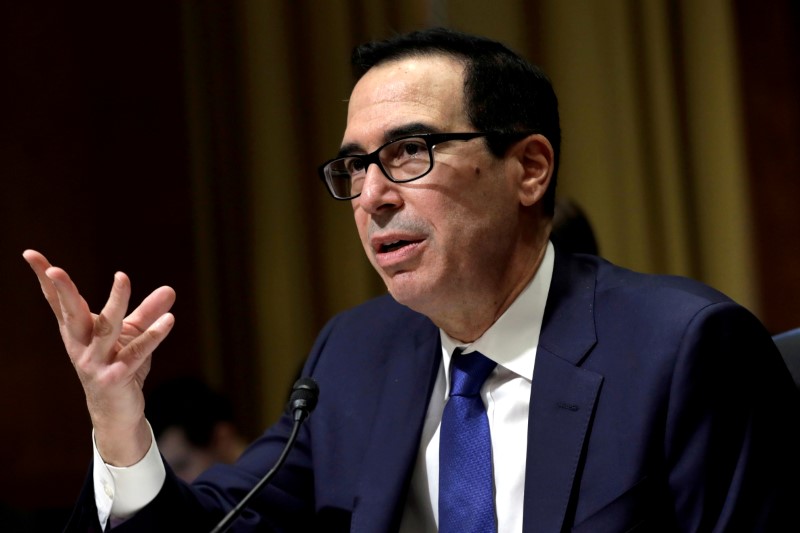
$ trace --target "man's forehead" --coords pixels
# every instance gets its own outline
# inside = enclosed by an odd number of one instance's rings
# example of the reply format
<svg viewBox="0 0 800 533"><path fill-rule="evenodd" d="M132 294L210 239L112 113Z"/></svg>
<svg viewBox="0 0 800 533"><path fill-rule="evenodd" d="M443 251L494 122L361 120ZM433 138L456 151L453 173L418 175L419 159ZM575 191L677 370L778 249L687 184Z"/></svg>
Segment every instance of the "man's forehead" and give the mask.
<svg viewBox="0 0 800 533"><path fill-rule="evenodd" d="M461 63L447 56L436 55L432 56L417 56L395 60L374 67L361 78L354 88L348 106L347 129L342 143L366 142L373 143L390 140L392 136L412 124L423 124L427 126L418 132L446 129L457 124L464 125L468 123L463 104L463 67Z"/></svg>
<svg viewBox="0 0 800 533"><path fill-rule="evenodd" d="M356 84L351 94L350 105L358 105L360 100L394 100L435 95L440 96L451 95L454 89L463 89L464 68L462 63L448 56L442 55L420 55L391 60L376 66L367 71Z"/></svg>

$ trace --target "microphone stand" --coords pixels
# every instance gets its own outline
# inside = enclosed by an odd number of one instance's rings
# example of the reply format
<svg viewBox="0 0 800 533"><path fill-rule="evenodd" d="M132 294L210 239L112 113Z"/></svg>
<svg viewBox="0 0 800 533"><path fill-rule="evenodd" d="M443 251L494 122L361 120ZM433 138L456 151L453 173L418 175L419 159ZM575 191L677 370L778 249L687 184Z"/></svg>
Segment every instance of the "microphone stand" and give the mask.
<svg viewBox="0 0 800 533"><path fill-rule="evenodd" d="M301 378L294 385L290 403L293 409L294 423L291 433L276 463L242 500L218 523L211 533L223 533L229 528L234 520L239 516L250 501L271 479L285 461L298 435L300 427L309 414L315 407L317 402L318 390L316 382L310 378Z"/></svg>
<svg viewBox="0 0 800 533"><path fill-rule="evenodd" d="M303 420L295 420L291 434L278 460L274 466L254 487L217 525L210 533L221 533L226 531L232 523L241 513L253 497L265 486L278 470L285 460L296 438Z"/></svg>

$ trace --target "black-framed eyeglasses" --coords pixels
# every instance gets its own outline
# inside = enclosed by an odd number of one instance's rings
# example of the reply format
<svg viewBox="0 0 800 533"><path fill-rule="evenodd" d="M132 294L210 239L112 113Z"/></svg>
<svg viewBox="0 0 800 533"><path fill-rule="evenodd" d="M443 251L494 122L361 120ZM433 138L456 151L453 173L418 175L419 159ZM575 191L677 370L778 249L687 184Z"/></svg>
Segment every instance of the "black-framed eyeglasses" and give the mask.
<svg viewBox="0 0 800 533"><path fill-rule="evenodd" d="M375 164L390 181L397 183L405 183L416 180L426 175L433 169L434 163L433 151L436 145L454 140L465 141L493 134L485 132L467 132L463 133L429 133L404 136L386 143L371 153L340 157L327 161L318 168L319 174L331 195L337 200L348 200L358 197L361 193L367 170L370 164Z"/></svg>

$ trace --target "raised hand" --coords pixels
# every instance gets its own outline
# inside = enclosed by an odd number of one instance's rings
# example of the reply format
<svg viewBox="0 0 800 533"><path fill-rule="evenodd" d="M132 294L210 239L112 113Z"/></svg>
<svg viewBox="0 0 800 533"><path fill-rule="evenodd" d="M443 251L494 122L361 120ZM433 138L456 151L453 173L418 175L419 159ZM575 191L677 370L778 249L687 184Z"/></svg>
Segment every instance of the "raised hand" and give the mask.
<svg viewBox="0 0 800 533"><path fill-rule="evenodd" d="M146 454L151 442L151 435L144 417L144 397L141 389L149 371L153 351L168 334L174 324L174 317L169 311L175 299L175 290L166 286L158 288L145 298L135 310L126 316L131 291L129 278L123 272L116 273L108 300L99 315L92 312L65 270L51 265L42 253L27 249L22 255L36 274L45 297L57 319L63 342L83 387L98 449L105 462L117 466L128 466L137 462Z"/></svg>

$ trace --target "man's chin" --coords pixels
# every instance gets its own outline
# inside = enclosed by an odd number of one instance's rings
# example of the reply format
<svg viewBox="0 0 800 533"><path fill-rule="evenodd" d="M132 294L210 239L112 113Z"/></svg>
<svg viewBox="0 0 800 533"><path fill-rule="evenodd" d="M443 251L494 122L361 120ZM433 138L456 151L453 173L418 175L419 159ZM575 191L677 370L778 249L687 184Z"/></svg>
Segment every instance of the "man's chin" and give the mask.
<svg viewBox="0 0 800 533"><path fill-rule="evenodd" d="M418 279L415 280L409 275L404 274L400 276L396 275L388 281L384 280L391 296L399 303L413 310L424 314L428 311L435 298L432 288L426 286L420 283Z"/></svg>

